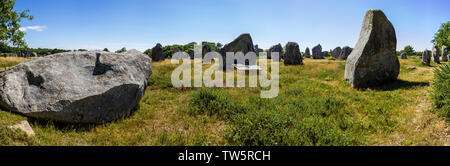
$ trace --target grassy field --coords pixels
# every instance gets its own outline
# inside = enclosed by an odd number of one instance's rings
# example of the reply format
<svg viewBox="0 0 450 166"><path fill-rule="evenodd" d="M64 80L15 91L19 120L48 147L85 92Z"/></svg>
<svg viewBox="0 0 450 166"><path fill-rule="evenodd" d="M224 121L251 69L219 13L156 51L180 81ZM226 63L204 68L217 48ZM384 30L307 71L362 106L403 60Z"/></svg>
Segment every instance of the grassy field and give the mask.
<svg viewBox="0 0 450 166"><path fill-rule="evenodd" d="M170 81L171 71L177 67L168 61L153 63L153 74L149 79L148 87L138 109L129 117L109 123L98 125L71 125L28 119L36 134L32 137L28 137L18 131L10 131L6 126L15 124L28 118L12 113L0 110L0 145L160 145L164 146L169 145L450 145L448 122L434 111L430 95L434 67L427 67L420 65L421 60L411 58L407 60L401 60L401 72L398 81L378 88L359 91L351 88L344 80L345 61L327 59L323 60L304 59L304 66L288 66L280 65L280 95L272 99L260 99L260 88L217 88L213 89L197 88L173 88ZM0 58L0 70L26 60L14 58ZM418 67L413 70L406 69L412 66Z"/></svg>

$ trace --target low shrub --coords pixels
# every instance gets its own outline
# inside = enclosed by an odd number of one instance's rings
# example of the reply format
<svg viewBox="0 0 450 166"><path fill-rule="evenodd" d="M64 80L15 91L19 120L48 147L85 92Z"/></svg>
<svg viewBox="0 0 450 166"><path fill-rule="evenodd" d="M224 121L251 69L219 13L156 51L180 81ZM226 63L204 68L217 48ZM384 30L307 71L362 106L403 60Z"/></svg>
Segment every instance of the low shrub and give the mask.
<svg viewBox="0 0 450 166"><path fill-rule="evenodd" d="M216 115L222 119L228 119L234 114L243 112L244 109L239 105L239 103L232 99L232 97L227 93L217 89L202 88L202 89L196 91L191 94L189 104L189 112L192 114L206 114L211 116Z"/></svg>
<svg viewBox="0 0 450 166"><path fill-rule="evenodd" d="M449 64L444 65L439 66L439 68L434 71L434 77L433 90L432 97L433 95L434 104L437 109L438 112L444 116L448 118L450 118L450 64Z"/></svg>
<svg viewBox="0 0 450 166"><path fill-rule="evenodd" d="M173 85L171 81L171 78L163 75L152 75L148 80L148 85L151 86L156 86L156 87L164 89L171 88L173 87Z"/></svg>

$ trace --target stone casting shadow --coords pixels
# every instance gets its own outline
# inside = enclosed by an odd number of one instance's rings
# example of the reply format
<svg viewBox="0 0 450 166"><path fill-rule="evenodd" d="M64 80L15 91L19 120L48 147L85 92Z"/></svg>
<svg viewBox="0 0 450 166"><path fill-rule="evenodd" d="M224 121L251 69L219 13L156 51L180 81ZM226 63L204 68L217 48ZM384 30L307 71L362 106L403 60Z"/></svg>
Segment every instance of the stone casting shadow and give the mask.
<svg viewBox="0 0 450 166"><path fill-rule="evenodd" d="M369 87L374 90L385 91L392 91L402 89L409 89L415 87L423 87L430 86L430 83L428 82L414 82L403 80L398 79L398 80L387 83L383 85L374 87Z"/></svg>
<svg viewBox="0 0 450 166"><path fill-rule="evenodd" d="M136 113L140 106L138 105L136 108L127 115L114 121L99 123L68 123L55 121L51 120L39 119L31 117L27 117L27 119L30 123L31 124L37 125L44 128L49 126L53 126L55 129L63 132L65 131L86 132L88 132L95 128L99 126L105 126L111 123L115 122L120 123L124 120L131 117ZM25 116L26 115L19 114L14 112L10 112L16 114L23 116Z"/></svg>

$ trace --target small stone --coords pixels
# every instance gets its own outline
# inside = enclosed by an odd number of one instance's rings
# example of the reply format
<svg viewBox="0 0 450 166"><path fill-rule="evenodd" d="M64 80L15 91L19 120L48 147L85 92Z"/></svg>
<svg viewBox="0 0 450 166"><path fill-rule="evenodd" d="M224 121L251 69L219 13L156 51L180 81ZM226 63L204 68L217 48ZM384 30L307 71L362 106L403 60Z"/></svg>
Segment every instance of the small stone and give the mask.
<svg viewBox="0 0 450 166"><path fill-rule="evenodd" d="M407 59L407 54L406 53L402 53L401 55L401 59Z"/></svg>
<svg viewBox="0 0 450 166"><path fill-rule="evenodd" d="M11 129L12 130L16 130L18 129L25 133L27 136L31 136L30 137L35 135L35 133L32 128L28 122L28 121L24 120L26 121L21 121L20 123L10 126L7 127Z"/></svg>

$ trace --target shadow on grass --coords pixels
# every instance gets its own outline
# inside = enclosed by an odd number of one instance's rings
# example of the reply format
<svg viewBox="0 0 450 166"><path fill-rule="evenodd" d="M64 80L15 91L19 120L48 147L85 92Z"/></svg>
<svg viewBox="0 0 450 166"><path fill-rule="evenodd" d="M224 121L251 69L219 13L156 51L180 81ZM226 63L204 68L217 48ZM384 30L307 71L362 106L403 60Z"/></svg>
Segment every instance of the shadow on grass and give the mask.
<svg viewBox="0 0 450 166"><path fill-rule="evenodd" d="M378 86L370 87L370 89L382 91L392 91L402 89L410 89L416 87L423 87L430 86L430 83L428 82L414 82L403 80L397 80Z"/></svg>
<svg viewBox="0 0 450 166"><path fill-rule="evenodd" d="M120 123L128 118L130 118L136 113L140 106L138 104L137 108L133 109L129 114L122 117L113 121L96 123L71 123L55 121L54 120L40 119L29 117L23 114L15 112L7 111L6 112L26 117L28 122L31 124L37 125L43 128L52 128L62 132L72 131L77 132L88 132L97 127L102 126L106 126L112 123ZM3 110L5 110L4 107Z"/></svg>

